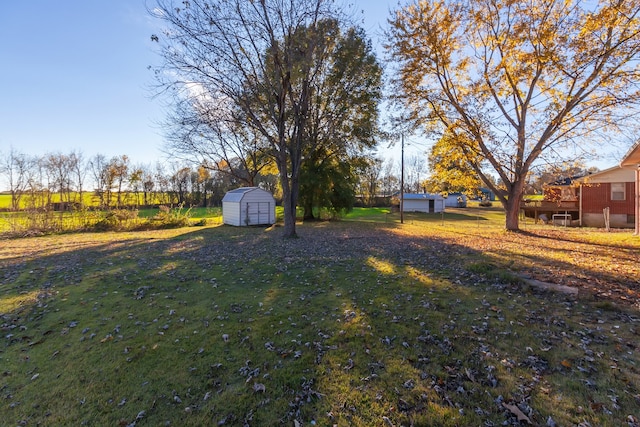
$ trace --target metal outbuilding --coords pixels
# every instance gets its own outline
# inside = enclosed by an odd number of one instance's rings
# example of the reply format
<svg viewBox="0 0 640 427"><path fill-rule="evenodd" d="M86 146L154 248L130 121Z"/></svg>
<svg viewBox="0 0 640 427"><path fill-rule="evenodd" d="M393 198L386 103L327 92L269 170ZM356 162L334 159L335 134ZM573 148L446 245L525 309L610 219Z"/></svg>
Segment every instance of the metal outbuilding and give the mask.
<svg viewBox="0 0 640 427"><path fill-rule="evenodd" d="M444 212L445 208L445 200L440 194L410 193L405 193L403 196L403 212L414 212L437 213Z"/></svg>
<svg viewBox="0 0 640 427"><path fill-rule="evenodd" d="M444 199L445 203L445 207L459 208L463 208L467 207L467 195L457 192L453 193L449 193Z"/></svg>
<svg viewBox="0 0 640 427"><path fill-rule="evenodd" d="M257 187L243 187L227 192L222 201L223 222L230 225L239 226L262 225L271 225L276 222L275 209L275 200L272 194Z"/></svg>

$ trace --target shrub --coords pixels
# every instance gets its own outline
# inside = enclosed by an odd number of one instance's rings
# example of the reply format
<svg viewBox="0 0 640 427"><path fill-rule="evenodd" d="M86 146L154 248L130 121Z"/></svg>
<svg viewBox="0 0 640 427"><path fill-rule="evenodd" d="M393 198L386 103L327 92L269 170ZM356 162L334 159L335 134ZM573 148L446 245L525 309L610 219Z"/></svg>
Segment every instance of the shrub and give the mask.
<svg viewBox="0 0 640 427"><path fill-rule="evenodd" d="M189 226L190 224L191 209L190 208L183 212L183 206L173 209L165 205L159 206L159 212L147 221L152 225L152 228L175 228Z"/></svg>
<svg viewBox="0 0 640 427"><path fill-rule="evenodd" d="M103 218L94 224L93 228L98 231L112 231L133 228L137 224L138 214L138 210L114 209L115 210L108 211Z"/></svg>

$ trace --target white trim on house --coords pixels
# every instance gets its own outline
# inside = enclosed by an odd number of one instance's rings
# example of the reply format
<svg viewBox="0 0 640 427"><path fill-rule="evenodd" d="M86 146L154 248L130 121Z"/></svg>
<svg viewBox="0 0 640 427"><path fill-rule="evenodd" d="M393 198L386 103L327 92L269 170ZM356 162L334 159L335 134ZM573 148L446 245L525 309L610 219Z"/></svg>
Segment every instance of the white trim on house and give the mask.
<svg viewBox="0 0 640 427"><path fill-rule="evenodd" d="M634 172L635 192L635 235L640 235L640 141L637 141L630 149L619 165L624 168L629 168Z"/></svg>
<svg viewBox="0 0 640 427"><path fill-rule="evenodd" d="M591 183L595 184L598 183L613 183L634 182L634 174L632 169L619 166L617 166L598 172L586 175L582 177L575 179L576 182L587 185Z"/></svg>

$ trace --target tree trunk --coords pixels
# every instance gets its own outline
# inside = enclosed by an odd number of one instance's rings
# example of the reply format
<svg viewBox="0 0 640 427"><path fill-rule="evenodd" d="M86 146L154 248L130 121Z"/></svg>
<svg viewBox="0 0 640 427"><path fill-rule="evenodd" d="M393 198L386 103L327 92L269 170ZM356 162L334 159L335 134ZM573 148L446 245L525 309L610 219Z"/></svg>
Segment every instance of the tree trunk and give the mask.
<svg viewBox="0 0 640 427"><path fill-rule="evenodd" d="M513 183L506 201L505 208L506 219L505 220L505 229L508 231L519 231L519 220L520 204L524 187L524 181L520 179L516 179Z"/></svg>
<svg viewBox="0 0 640 427"><path fill-rule="evenodd" d="M296 184L295 182L289 180L287 174L288 172L286 167L280 168L280 178L282 187L283 195L284 221L284 231L283 238L293 238L297 237L296 230L296 215L297 191L294 191Z"/></svg>
<svg viewBox="0 0 640 427"><path fill-rule="evenodd" d="M519 200L514 200L510 197L505 208L506 217L505 224L505 229L509 231L519 231Z"/></svg>
<svg viewBox="0 0 640 427"><path fill-rule="evenodd" d="M288 194L283 195L284 215L284 233L283 237L288 238L293 238L297 237L295 225L296 219L295 208L292 204L291 196L292 195Z"/></svg>
<svg viewBox="0 0 640 427"><path fill-rule="evenodd" d="M305 203L304 204L303 220L306 221L308 220L311 221L315 219L313 212L313 204L309 201Z"/></svg>

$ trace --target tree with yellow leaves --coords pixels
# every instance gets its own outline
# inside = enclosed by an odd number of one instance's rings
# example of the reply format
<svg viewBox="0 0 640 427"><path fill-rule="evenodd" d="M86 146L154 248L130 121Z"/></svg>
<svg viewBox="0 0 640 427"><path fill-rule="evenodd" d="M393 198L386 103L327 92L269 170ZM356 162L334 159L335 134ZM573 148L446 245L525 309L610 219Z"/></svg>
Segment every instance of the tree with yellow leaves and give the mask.
<svg viewBox="0 0 640 427"><path fill-rule="evenodd" d="M471 141L465 141L458 139L452 141L451 138L459 138L459 136L450 132L445 134L437 141L432 145L428 153L428 162L431 173L430 177L425 181L425 186L428 192L435 193L443 193L462 192L474 197L479 195L480 188L483 184L476 173L469 165L469 155L464 148L464 142L468 145L474 145ZM459 150L451 150L452 144L459 146ZM474 160L479 163L483 159L477 158Z"/></svg>
<svg viewBox="0 0 640 427"><path fill-rule="evenodd" d="M418 0L396 11L390 22L388 50L399 66L395 81L397 98L411 110L415 121L445 136L451 152L463 157L467 163L496 194L506 209L506 230L519 230L518 213L527 175L537 160L582 151L591 143L602 143L614 132L619 131L635 117L640 99L640 0L602 0L596 6L592 2L543 0ZM496 172L507 190L498 192L489 176L490 169Z"/></svg>

